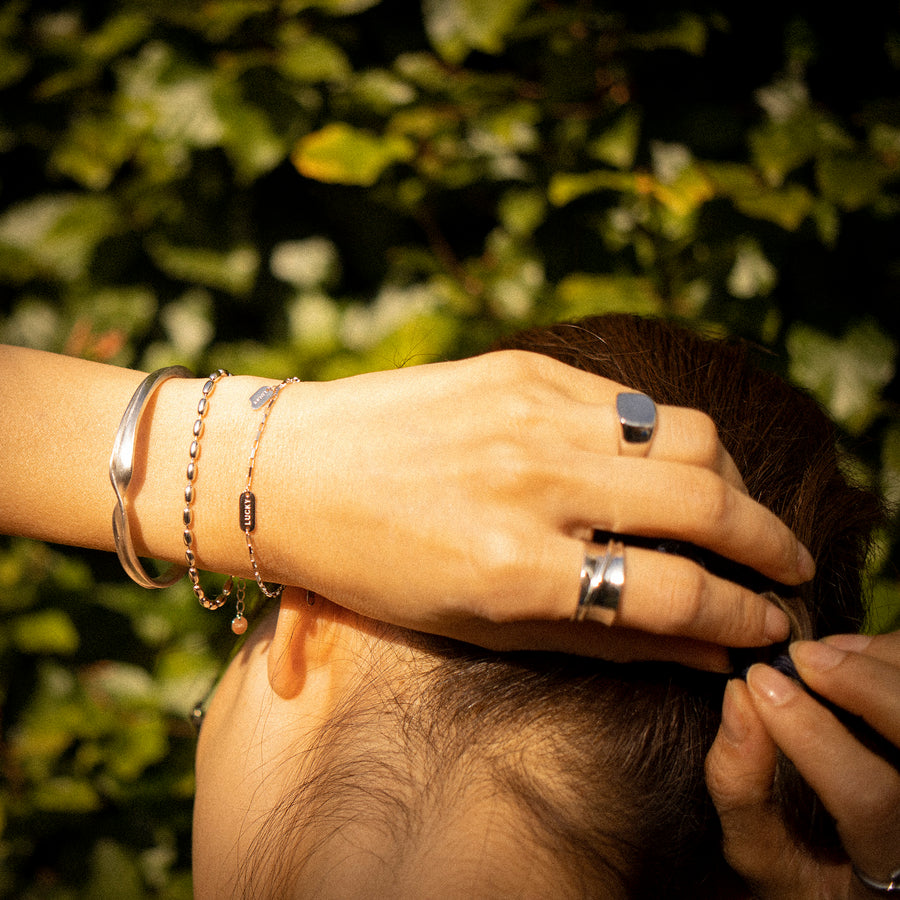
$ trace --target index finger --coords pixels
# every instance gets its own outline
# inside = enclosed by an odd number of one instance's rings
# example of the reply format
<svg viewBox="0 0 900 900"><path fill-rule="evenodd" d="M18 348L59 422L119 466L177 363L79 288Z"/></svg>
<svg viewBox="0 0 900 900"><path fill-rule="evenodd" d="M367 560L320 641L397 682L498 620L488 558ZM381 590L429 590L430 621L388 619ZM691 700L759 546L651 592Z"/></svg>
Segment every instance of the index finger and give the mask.
<svg viewBox="0 0 900 900"><path fill-rule="evenodd" d="M819 642L803 641L791 645L790 652L801 676L810 688L842 708L862 718L896 747L900 747L900 633L875 638L862 636L845 636ZM900 759L900 750L896 755Z"/></svg>
<svg viewBox="0 0 900 900"><path fill-rule="evenodd" d="M721 442L716 425L710 416L697 409L653 403L656 410L656 422L646 455L652 459L673 461L708 469L718 475L737 490L747 493L743 480L732 458ZM545 373L579 408L574 411L574 419L566 433L583 435L581 445L586 449L599 450L611 456L619 455L621 428L615 406L619 393L641 393L633 388L561 363L557 365L548 357L540 363L546 366Z"/></svg>

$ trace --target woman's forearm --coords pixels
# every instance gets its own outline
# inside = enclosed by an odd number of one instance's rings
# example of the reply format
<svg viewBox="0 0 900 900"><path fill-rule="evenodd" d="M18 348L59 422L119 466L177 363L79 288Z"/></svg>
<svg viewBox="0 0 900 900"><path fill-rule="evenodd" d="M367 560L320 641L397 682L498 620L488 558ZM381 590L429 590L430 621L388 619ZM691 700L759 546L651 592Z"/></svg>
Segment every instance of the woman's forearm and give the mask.
<svg viewBox="0 0 900 900"><path fill-rule="evenodd" d="M728 664L722 645L756 645L783 638L788 629L785 615L752 590L714 578L688 560L627 546L628 580L612 628L571 622L592 529L686 539L789 584L811 577L811 560L783 523L749 498L709 419L694 410L660 406L654 440L646 460L621 457L615 401L623 386L535 354L508 351L462 361L427 365L322 383L290 383L281 392L256 450L253 483L257 504L253 546L264 581L304 586L373 618L499 648L538 647L629 658L666 658L714 668ZM9 533L86 547L113 549L112 513L116 501L107 470L115 433L143 373L23 349L0 348L0 409L7 430L0 454L0 526ZM218 379L205 416L191 506L193 547L197 568L247 577L254 575L238 507L264 410L251 407L250 396L276 381L233 375ZM147 404L137 434L133 477L127 495L133 545L138 555L184 563L183 514L192 431L205 378L174 378L161 384Z"/></svg>
<svg viewBox="0 0 900 900"><path fill-rule="evenodd" d="M0 514L5 532L59 543L110 550L114 549L112 519L115 497L109 478L109 458L115 434L130 398L144 376L140 372L22 348L4 347L0 349L0 410L7 429L0 451ZM137 433L132 481L128 491L129 518L135 548L140 555L181 562L184 556L182 516L189 447L204 379L171 379L160 386L147 403ZM244 377L222 380L210 402L197 468L194 528L198 561L205 568L246 574L250 569L245 540L237 522L237 502L246 474L246 462L258 419L245 400L262 380Z"/></svg>
<svg viewBox="0 0 900 900"><path fill-rule="evenodd" d="M130 397L142 378L140 373L28 349L5 346L0 349L0 415L5 425L0 451L0 469L3 490L0 494L0 513L4 530L13 534L88 547L111 549L113 544L111 521L113 494L109 483L108 460L116 428Z"/></svg>

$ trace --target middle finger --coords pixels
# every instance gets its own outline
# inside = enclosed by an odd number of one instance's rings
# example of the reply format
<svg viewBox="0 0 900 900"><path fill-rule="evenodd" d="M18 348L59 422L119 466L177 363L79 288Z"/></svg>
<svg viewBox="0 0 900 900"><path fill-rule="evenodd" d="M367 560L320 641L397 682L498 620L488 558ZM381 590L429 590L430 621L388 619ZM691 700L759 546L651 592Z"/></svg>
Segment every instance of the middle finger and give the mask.
<svg viewBox="0 0 900 900"><path fill-rule="evenodd" d="M814 564L807 551L788 528L770 511L710 471L677 463L627 458L605 459L602 468L591 454L583 454L566 467L565 476L574 487L563 494L563 513L575 524L617 533L688 541L713 551L726 558L747 566L783 584L796 584L808 580L814 573Z"/></svg>

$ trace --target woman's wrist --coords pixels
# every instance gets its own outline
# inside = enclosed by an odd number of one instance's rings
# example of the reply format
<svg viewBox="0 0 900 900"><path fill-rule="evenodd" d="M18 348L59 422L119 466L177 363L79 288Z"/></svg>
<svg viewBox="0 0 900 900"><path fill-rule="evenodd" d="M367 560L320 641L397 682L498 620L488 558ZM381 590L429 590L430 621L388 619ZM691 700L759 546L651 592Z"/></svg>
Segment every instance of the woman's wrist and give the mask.
<svg viewBox="0 0 900 900"><path fill-rule="evenodd" d="M253 573L239 519L239 497L246 483L248 457L258 426L259 414L249 405L249 397L268 380L249 376L235 376L221 379L208 400L192 483L195 492L192 501L192 547L198 569L248 576ZM132 488L133 533L136 547L144 556L183 563L185 551L183 513L193 431L206 378L167 382L161 388L138 438L135 475Z"/></svg>

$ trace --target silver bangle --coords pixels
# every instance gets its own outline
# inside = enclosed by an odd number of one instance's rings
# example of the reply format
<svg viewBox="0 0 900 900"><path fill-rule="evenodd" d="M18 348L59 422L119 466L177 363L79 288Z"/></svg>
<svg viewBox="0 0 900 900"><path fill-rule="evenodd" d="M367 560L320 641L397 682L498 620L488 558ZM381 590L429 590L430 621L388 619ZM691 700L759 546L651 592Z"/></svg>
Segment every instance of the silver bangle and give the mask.
<svg viewBox="0 0 900 900"><path fill-rule="evenodd" d="M194 375L185 367L176 366L159 369L147 376L138 387L128 405L117 430L109 463L110 478L117 500L112 519L115 548L123 569L135 582L143 587L152 589L168 587L177 582L186 572L185 568L174 565L162 575L153 578L144 569L133 546L129 521L127 493L133 474L137 431L147 404L158 387L164 382L172 378L190 378Z"/></svg>
<svg viewBox="0 0 900 900"><path fill-rule="evenodd" d="M873 891L887 895L900 894L900 868L892 873L887 881L879 881L870 877L862 872L853 864L852 868L854 876L866 887Z"/></svg>

